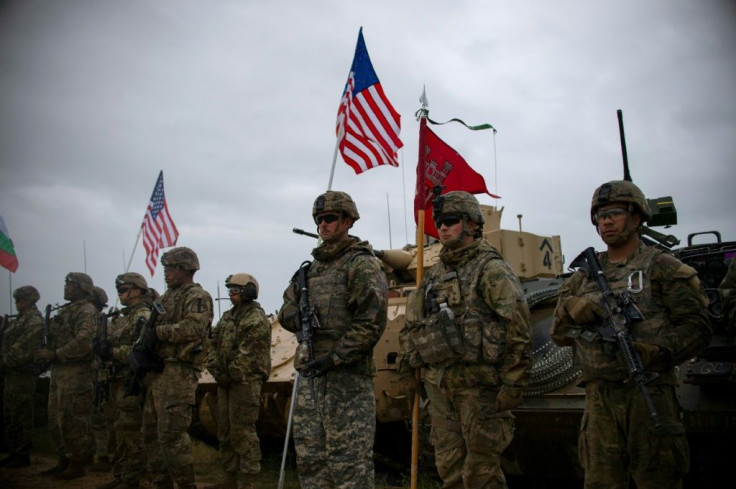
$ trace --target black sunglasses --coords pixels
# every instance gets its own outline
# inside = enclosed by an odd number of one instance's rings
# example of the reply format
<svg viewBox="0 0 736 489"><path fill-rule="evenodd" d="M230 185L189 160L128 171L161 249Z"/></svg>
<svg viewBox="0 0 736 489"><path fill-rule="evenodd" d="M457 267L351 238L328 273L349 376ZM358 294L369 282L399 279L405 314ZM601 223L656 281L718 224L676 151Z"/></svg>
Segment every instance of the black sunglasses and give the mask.
<svg viewBox="0 0 736 489"><path fill-rule="evenodd" d="M120 294L128 292L131 288L129 287L117 287L117 289L116 289L119 295Z"/></svg>
<svg viewBox="0 0 736 489"><path fill-rule="evenodd" d="M455 225L462 221L462 216L456 215L447 215L439 218L435 220L436 227L439 229L444 224L447 228Z"/></svg>
<svg viewBox="0 0 736 489"><path fill-rule="evenodd" d="M329 223L327 224L332 223L338 220L340 216L336 214L324 214L326 215L321 215L316 217L314 222L318 225L324 222Z"/></svg>

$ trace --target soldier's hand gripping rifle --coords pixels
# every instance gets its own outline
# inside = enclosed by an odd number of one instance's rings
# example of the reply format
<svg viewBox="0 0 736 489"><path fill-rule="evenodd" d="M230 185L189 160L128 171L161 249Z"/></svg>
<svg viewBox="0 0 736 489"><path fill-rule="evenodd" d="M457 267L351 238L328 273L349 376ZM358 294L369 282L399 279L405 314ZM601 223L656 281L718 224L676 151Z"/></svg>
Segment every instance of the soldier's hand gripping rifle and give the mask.
<svg viewBox="0 0 736 489"><path fill-rule="evenodd" d="M634 346L634 342L629 330L632 322L644 319L640 312L636 307L628 291L618 294L614 293L609 286L593 248L589 247L574 259L570 265L571 269L579 268L590 278L595 280L602 293L601 305L606 315L605 323L597 329L604 341L615 342L622 356L628 374L635 383L643 395L655 427L661 426L657 412L646 385L657 377L657 373L645 372L641 358Z"/></svg>
<svg viewBox="0 0 736 489"><path fill-rule="evenodd" d="M138 338L135 342L131 352L128 357L128 361L132 371L132 375L127 384L125 395L127 396L139 394L141 390L143 377L150 371L158 372L162 371L164 366L163 361L155 352L156 339L155 328L158 317L166 313L165 307L158 301L153 301L151 309L151 314L148 320L143 325Z"/></svg>

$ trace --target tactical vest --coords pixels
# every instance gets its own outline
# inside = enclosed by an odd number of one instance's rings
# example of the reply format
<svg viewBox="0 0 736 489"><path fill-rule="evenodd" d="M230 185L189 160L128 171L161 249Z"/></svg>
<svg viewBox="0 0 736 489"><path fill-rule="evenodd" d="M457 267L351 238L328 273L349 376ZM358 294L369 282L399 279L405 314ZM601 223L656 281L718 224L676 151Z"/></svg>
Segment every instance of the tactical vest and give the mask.
<svg viewBox="0 0 736 489"><path fill-rule="evenodd" d="M480 250L477 256L458 269L450 269L440 261L429 272L423 288L424 294L425 317L418 327L409 332L409 339L420 354L424 362L431 367L445 367L455 363L495 365L502 359L505 348L506 329L496 314L483 300L478 293L478 285L483 276L484 268L490 260L503 258L494 250ZM428 301L434 301L437 305L446 304L453 313L447 315L438 307L433 311L428 310L433 306ZM455 334L460 342L452 339ZM451 322L447 322L447 316L451 316Z"/></svg>
<svg viewBox="0 0 736 489"><path fill-rule="evenodd" d="M197 367L201 367L207 347L208 333L210 325L204 325L202 336L194 341L175 343L159 340L156 353L165 361L176 361ZM185 319L185 307L188 301L187 296L195 289L202 289L198 283L192 283L175 290L168 290L162 295L160 300L165 309L166 313L158 318L156 325L175 324ZM212 311L212 303L210 296L207 307ZM205 298L199 298L201 302Z"/></svg>
<svg viewBox="0 0 736 489"><path fill-rule="evenodd" d="M337 341L343 336L350 326L352 314L348 307L349 292L347 288L348 284L348 274L351 263L354 259L362 255L371 256L366 250L356 250L344 254L333 261L325 262L316 260L310 265L307 276L309 305L315 308L320 326L315 332L314 339L314 357L316 358L329 352L333 349ZM354 371L361 374L372 375L374 371L372 351L368 350L363 359L359 360L356 364L338 367L344 369Z"/></svg>
<svg viewBox="0 0 736 489"><path fill-rule="evenodd" d="M91 364L94 358L92 347L92 339L96 334L101 314L89 299L82 299L66 304L49 324L48 348L54 350L65 349L69 360L63 364ZM61 364L53 363L52 368Z"/></svg>
<svg viewBox="0 0 736 489"><path fill-rule="evenodd" d="M652 247L642 247L637 255L624 264L609 264L604 253L598 253L598 259L607 263L602 267L609 286L615 294L620 294L628 289L644 320L635 322L631 325L630 332L634 341L649 343L655 338L661 335L669 322L666 309L652 294L652 286L651 277L653 264L662 251ZM567 335L575 340L575 361L583 370L583 381L597 379L612 381L622 381L629 378L624 363L618 357L618 349L615 343L604 342L597 330L600 324L578 326L572 325ZM584 297L598 304L601 304L602 294L594 279L585 279L576 291L572 291L573 295ZM660 376L659 382L675 384L674 372L666 372Z"/></svg>

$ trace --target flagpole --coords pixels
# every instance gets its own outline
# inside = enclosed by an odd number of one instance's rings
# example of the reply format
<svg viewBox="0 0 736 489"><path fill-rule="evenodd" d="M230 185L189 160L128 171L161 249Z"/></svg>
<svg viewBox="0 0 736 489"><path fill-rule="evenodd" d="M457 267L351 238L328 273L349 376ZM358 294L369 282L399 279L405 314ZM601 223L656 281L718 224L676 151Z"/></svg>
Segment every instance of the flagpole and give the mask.
<svg viewBox="0 0 736 489"><path fill-rule="evenodd" d="M130 267L132 262L132 260L138 244L143 227L143 223L142 223L138 233L129 259L126 266L125 261L124 263L125 268L123 273L128 273ZM117 308L119 297L116 293L116 299L115 303L114 308ZM124 255L123 258L124 260Z"/></svg>
<svg viewBox="0 0 736 489"><path fill-rule="evenodd" d="M9 309L11 315L13 312L12 288L12 274L10 270L8 270L9 284Z"/></svg>
<svg viewBox="0 0 736 489"><path fill-rule="evenodd" d="M424 253L424 225L425 213L424 204L426 200L426 185L421 179L425 173L424 166L426 123L428 112L428 102L424 87L421 98L422 106L419 115L420 124L419 135L417 189L422 193L418 197L423 205L418 209L417 224L417 260L416 285L418 289L423 279ZM411 463L410 488L416 489L418 481L419 439L420 395L419 388L414 394L412 414ZM417 368L414 372L417 386L421 385L421 369Z"/></svg>

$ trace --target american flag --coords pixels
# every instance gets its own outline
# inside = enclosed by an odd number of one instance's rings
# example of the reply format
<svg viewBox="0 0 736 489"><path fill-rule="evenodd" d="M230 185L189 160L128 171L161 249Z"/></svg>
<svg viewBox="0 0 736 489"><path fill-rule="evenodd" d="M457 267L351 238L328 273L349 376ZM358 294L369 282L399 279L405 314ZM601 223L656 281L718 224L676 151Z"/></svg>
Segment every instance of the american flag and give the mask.
<svg viewBox="0 0 736 489"><path fill-rule="evenodd" d="M371 63L364 40L361 27L352 65L339 107L337 118L336 130L339 141L339 148L344 160L357 174L380 165L398 166L397 150L404 145L399 138L400 130L400 116L391 105L384 92Z"/></svg>
<svg viewBox="0 0 736 489"><path fill-rule="evenodd" d="M146 257L145 262L152 276L153 276L157 262L160 248L170 247L175 245L177 241L179 233L169 213L164 192L163 172L161 171L159 175L146 211L142 226L143 232L143 245L146 251Z"/></svg>

